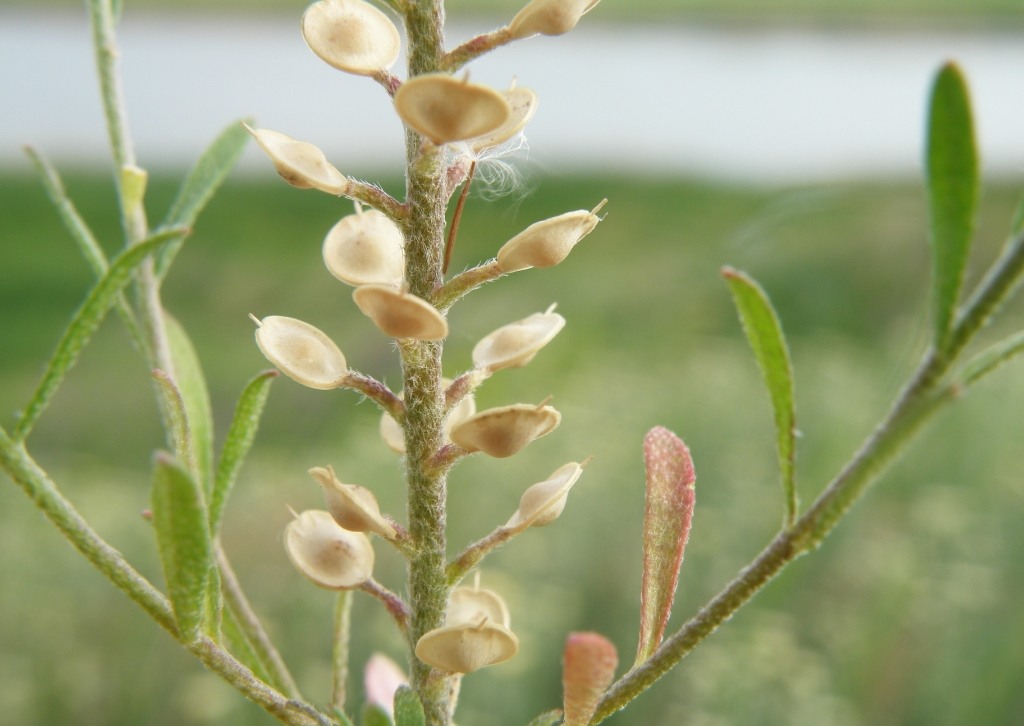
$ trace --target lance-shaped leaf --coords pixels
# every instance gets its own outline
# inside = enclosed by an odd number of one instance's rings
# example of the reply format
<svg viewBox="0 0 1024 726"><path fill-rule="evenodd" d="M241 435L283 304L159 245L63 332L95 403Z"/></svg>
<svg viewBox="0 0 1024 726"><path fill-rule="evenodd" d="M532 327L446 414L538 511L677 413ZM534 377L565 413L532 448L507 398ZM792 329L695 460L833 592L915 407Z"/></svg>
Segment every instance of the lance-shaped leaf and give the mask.
<svg viewBox="0 0 1024 726"><path fill-rule="evenodd" d="M960 68L949 62L941 68L933 85L929 109L926 166L930 224L930 238L933 263L933 311L936 345L941 349L948 339L971 244L979 186L979 166L967 85Z"/></svg>
<svg viewBox="0 0 1024 726"><path fill-rule="evenodd" d="M196 474L195 456L192 447L192 438L189 426L189 422L184 400L181 393L172 377L165 371L157 369L152 372L152 376L157 386L173 446L175 458L186 466L191 476L202 486Z"/></svg>
<svg viewBox="0 0 1024 726"><path fill-rule="evenodd" d="M644 441L644 452L646 471L646 503L643 530L643 566L640 633L636 664L645 661L661 642L670 614L691 523L695 500L695 474L688 447L674 434L661 426L648 431Z"/></svg>
<svg viewBox="0 0 1024 726"><path fill-rule="evenodd" d="M175 368L175 382L180 393L188 425L191 449L195 464L195 475L209 497L213 478L213 422L209 392L198 356L188 335L179 322L168 314L165 318L171 354Z"/></svg>
<svg viewBox="0 0 1024 726"><path fill-rule="evenodd" d="M199 214L220 186L241 155L250 136L240 123L234 122L223 131L201 155L184 180L178 194L160 228L176 227L191 228ZM160 277L164 276L183 242L187 232L178 235L174 243L170 245L157 256L157 272Z"/></svg>
<svg viewBox="0 0 1024 726"><path fill-rule="evenodd" d="M275 370L269 370L258 375L248 383L239 400L220 455L210 499L210 529L214 536L219 530L225 504L241 467L253 443L272 382L280 374Z"/></svg>
<svg viewBox="0 0 1024 726"><path fill-rule="evenodd" d="M774 412L778 460L786 507L785 524L789 525L796 520L798 505L795 476L796 436L794 386L792 369L789 353L778 317L763 289L753 280L741 272L726 267L722 273L728 283L741 319L746 336L752 348L768 389Z"/></svg>
<svg viewBox="0 0 1024 726"><path fill-rule="evenodd" d="M426 720L424 709L417 695L410 687L403 685L398 688L394 697L394 712L395 726L425 726Z"/></svg>
<svg viewBox="0 0 1024 726"><path fill-rule="evenodd" d="M976 382L1016 356L1024 353L1024 330L1002 340L985 349L974 358L965 364L957 377L960 385L967 386Z"/></svg>
<svg viewBox="0 0 1024 726"><path fill-rule="evenodd" d="M563 702L565 726L586 726L595 712L600 699L613 681L618 662L615 646L605 636L592 632L575 632L568 636L563 655Z"/></svg>
<svg viewBox="0 0 1024 726"><path fill-rule="evenodd" d="M529 722L528 726L554 726L562 722L563 718L563 711L560 709L555 709L539 715Z"/></svg>
<svg viewBox="0 0 1024 726"><path fill-rule="evenodd" d="M213 566L213 553L205 504L201 487L188 472L164 453L156 456L152 495L153 522L161 561L181 641L186 643L194 642L200 635L210 609L207 602Z"/></svg>
<svg viewBox="0 0 1024 726"><path fill-rule="evenodd" d="M132 278L133 271L149 255L168 243L182 232L177 229L171 229L152 236L122 253L111 265L107 272L92 289L66 329L37 388L14 429L14 438L19 441L25 439L72 367L124 287Z"/></svg>

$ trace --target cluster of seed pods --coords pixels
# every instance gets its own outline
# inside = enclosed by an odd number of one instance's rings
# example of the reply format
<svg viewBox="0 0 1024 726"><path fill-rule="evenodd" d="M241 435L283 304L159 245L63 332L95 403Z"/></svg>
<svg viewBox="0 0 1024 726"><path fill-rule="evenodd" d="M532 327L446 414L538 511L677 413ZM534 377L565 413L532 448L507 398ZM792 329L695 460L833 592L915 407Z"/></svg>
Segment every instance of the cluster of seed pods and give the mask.
<svg viewBox="0 0 1024 726"><path fill-rule="evenodd" d="M421 144L446 147L450 178L463 181L469 159L520 134L537 108L537 96L526 88L514 87L501 91L445 73L426 73L401 81L388 71L399 55L400 33L390 17L364 0L320 0L305 10L301 32L312 52L335 68L377 80L392 95L394 108L406 127L418 133ZM344 176L316 146L268 129L248 128L288 184L355 199L355 212L342 218L325 234L322 260L333 277L354 288L353 301L384 335L396 340L441 341L448 336L447 308L452 302L411 294L406 283L406 243L395 205L373 203L364 184ZM566 324L554 306L498 328L480 340L472 350L472 369L452 381L442 381L449 404L443 426L444 446L453 459L476 452L499 458L511 456L558 426L562 415L549 404L514 404L477 412L472 391L494 372L526 365ZM382 513L370 489L340 481L331 467L316 467L308 472L324 491L327 509L302 512L287 527L284 546L297 569L317 586L338 590L361 588L372 578L374 555L370 534L403 547L410 537L398 521ZM380 433L385 444L398 453L405 452L405 432L399 420L403 396L369 377L350 370L341 349L317 327L290 317L268 316L257 320L256 341L263 354L286 375L306 387L324 390L347 387L363 392L383 406ZM508 609L500 596L477 585L452 589L445 624L424 634L414 646L417 658L445 673L464 674L511 657L519 647L511 630ZM513 272L556 265L598 224L600 204L594 211L574 211L534 223L499 248L494 259L478 266L493 278ZM468 570L492 548L529 528L549 524L562 513L569 491L582 472L582 465L572 461L524 491L518 507L505 524L466 550L460 561ZM555 35L569 31L599 0L532 0L501 32L510 41L538 34ZM377 208L364 209L361 201Z"/></svg>

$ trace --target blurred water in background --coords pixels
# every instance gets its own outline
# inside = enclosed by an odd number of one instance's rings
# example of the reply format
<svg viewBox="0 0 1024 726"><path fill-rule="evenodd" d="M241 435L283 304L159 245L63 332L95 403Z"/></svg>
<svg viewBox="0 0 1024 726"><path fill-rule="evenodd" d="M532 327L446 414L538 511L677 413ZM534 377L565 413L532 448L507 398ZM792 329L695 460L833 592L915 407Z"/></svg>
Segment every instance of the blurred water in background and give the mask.
<svg viewBox="0 0 1024 726"><path fill-rule="evenodd" d="M985 169L990 174L1020 174L1024 169L1024 34L818 29L754 29L723 26L609 26L589 19L572 33L557 39L538 37L507 46L471 64L472 79L504 87L514 78L540 95L540 110L528 128L529 162L550 172L621 168L771 183L872 176L914 176L919 171L927 90L937 65L950 58L962 63L971 84ZM368 79L349 76L326 66L307 49L298 31L298 17L256 15L251 17L127 14L119 30L130 125L143 166L187 166L222 127L241 117L321 146L343 173L401 169L401 128L382 89ZM105 138L85 15L0 10L0 165L25 166L20 147L28 142L62 163L106 162ZM493 28L498 23L450 29L449 43ZM269 169L250 148L243 167Z"/></svg>

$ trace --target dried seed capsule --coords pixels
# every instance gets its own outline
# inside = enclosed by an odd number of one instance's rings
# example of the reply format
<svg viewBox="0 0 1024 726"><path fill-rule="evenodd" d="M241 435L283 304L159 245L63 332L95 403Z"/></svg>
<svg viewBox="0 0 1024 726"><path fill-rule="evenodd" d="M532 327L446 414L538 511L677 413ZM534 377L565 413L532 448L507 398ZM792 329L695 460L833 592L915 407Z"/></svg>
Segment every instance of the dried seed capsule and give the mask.
<svg viewBox="0 0 1024 726"><path fill-rule="evenodd" d="M391 415L384 413L381 418L379 432L385 443L395 452L401 454L405 454L405 445L403 429ZM450 442L450 432L453 427L476 412L475 398L470 394L463 397L455 407L448 413L443 423L444 443ZM446 388L452 383L451 379L441 378L442 387Z"/></svg>
<svg viewBox="0 0 1024 726"><path fill-rule="evenodd" d="M472 357L475 366L492 372L503 369L521 367L530 362L539 350L552 340L564 326L566 321L560 314L553 312L554 304L545 313L536 313L516 322L508 324L492 332L479 341L473 348Z"/></svg>
<svg viewBox="0 0 1024 726"><path fill-rule="evenodd" d="M510 625L510 615L504 599L494 591L476 586L469 587L465 586L455 588L451 594L446 620L446 625L456 625L474 623L478 623L484 618L489 622L501 625L508 629Z"/></svg>
<svg viewBox="0 0 1024 726"><path fill-rule="evenodd" d="M306 510L287 525L285 532L285 547L288 555L295 567L316 585L328 589L340 590L357 588L371 577L374 561L374 552L367 536L359 532L351 532L340 527L328 512L319 510Z"/></svg>
<svg viewBox="0 0 1024 726"><path fill-rule="evenodd" d="M347 530L355 532L373 532L387 539L395 539L397 533L395 529L381 514L378 502L371 491L358 485L341 483L337 478L332 468L314 467L308 472L324 490L328 510L337 524Z"/></svg>
<svg viewBox="0 0 1024 726"><path fill-rule="evenodd" d="M560 263L580 240L592 231L602 219L596 215L608 200L604 200L591 211L578 210L534 223L504 244L497 254L497 261L502 273L509 273L531 267L546 268Z"/></svg>
<svg viewBox="0 0 1024 726"><path fill-rule="evenodd" d="M536 34L553 35L563 34L573 29L581 17L595 7L600 0L531 0L514 18L509 26L514 38L525 38Z"/></svg>
<svg viewBox="0 0 1024 726"><path fill-rule="evenodd" d="M466 623L446 626L430 631L421 637L415 648L416 656L422 661L442 671L449 673L470 673L483 667L508 660L518 652L518 639L507 627L482 619L478 624Z"/></svg>
<svg viewBox="0 0 1024 726"><path fill-rule="evenodd" d="M447 321L438 310L420 298L384 285L365 285L357 288L353 293L353 299L361 311L370 318L381 331L394 338L409 338L421 340L439 340L445 338L448 333Z"/></svg>
<svg viewBox="0 0 1024 726"><path fill-rule="evenodd" d="M562 466L550 475L547 480L530 486L523 494L518 508L505 526L512 529L545 526L558 518L564 509L569 491L582 473L582 464L572 462Z"/></svg>
<svg viewBox="0 0 1024 726"><path fill-rule="evenodd" d="M511 108L503 95L490 87L454 78L447 74L435 73L417 76L404 82L395 93L394 100L396 111L405 124L439 145L446 143L471 139L493 133L509 120Z"/></svg>
<svg viewBox="0 0 1024 726"><path fill-rule="evenodd" d="M350 285L382 284L396 287L400 286L404 277L404 239L397 225L379 211L371 210L347 216L334 225L325 238L323 246L323 256L326 267L336 278Z"/></svg>
<svg viewBox="0 0 1024 726"><path fill-rule="evenodd" d="M261 320L253 318L257 322L256 341L263 354L286 375L301 384L314 389L329 390L342 386L349 373L344 355L329 337L317 328L297 319L281 316L268 316Z"/></svg>
<svg viewBox="0 0 1024 726"><path fill-rule="evenodd" d="M321 150L313 144L299 141L282 133L268 129L255 129L247 125L243 124L259 145L272 161L279 175L291 185L302 189L315 188L333 195L342 195L348 186L348 179L329 163Z"/></svg>
<svg viewBox="0 0 1024 726"><path fill-rule="evenodd" d="M382 12L363 0L322 0L309 6L303 15L301 25L302 35L310 49L323 60L335 68L358 75L371 75L390 68L398 58L400 47L400 35L393 22Z"/></svg>
<svg viewBox="0 0 1024 726"><path fill-rule="evenodd" d="M468 141L471 148L475 153L480 153L482 150L496 146L508 140L521 131L534 115L538 105L538 96L528 88L514 87L501 92L510 107L510 114L506 122L492 132Z"/></svg>
<svg viewBox="0 0 1024 726"><path fill-rule="evenodd" d="M535 439L545 435L559 425L561 416L557 410L547 405L517 404L483 411L467 419L451 430L452 442L469 452L481 451L495 458L505 458L513 455Z"/></svg>

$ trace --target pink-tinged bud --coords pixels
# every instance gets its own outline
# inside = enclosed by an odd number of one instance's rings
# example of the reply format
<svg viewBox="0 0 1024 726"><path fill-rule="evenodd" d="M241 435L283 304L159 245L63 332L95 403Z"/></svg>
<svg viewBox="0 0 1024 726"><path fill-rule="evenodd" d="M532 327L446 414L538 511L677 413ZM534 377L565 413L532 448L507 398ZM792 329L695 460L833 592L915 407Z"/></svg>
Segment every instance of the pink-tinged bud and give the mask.
<svg viewBox="0 0 1024 726"><path fill-rule="evenodd" d="M618 656L614 645L602 635L592 632L576 632L569 635L565 646L563 658L563 702L565 726L586 726L595 712L600 699L613 681L618 663Z"/></svg>

